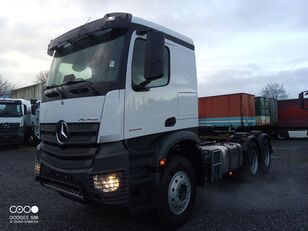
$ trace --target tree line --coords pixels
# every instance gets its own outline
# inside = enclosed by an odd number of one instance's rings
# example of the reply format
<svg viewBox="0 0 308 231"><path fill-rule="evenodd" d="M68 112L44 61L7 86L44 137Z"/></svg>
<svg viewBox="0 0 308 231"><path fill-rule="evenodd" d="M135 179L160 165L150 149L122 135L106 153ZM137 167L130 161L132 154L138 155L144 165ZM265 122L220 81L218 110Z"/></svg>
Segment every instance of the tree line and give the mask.
<svg viewBox="0 0 308 231"><path fill-rule="evenodd" d="M13 88L13 84L12 84L5 79L0 75L0 95L6 95L10 93L10 92Z"/></svg>
<svg viewBox="0 0 308 231"><path fill-rule="evenodd" d="M11 83L5 78L1 75L0 76L0 96L3 95L9 95L11 91L12 90L14 89L14 85ZM49 71L45 70L43 71L41 71L37 74L34 82L37 83L39 83L46 84L48 79Z"/></svg>

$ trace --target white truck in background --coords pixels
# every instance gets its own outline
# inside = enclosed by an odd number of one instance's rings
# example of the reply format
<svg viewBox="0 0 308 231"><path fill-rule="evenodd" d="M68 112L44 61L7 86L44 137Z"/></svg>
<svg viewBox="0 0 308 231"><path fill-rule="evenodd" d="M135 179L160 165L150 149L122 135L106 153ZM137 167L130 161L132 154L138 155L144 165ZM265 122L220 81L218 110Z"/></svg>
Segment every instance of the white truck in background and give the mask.
<svg viewBox="0 0 308 231"><path fill-rule="evenodd" d="M36 109L34 101L20 99L16 99L2 98L0 101L0 145L17 144L22 144L26 143L30 145L34 145L37 141L36 136L35 138L34 131L35 111Z"/></svg>
<svg viewBox="0 0 308 231"><path fill-rule="evenodd" d="M86 24L74 29L51 41L48 47L48 54L53 56L47 87L44 93L40 107L40 142L35 162L35 178L43 186L56 191L62 196L82 202L113 206L124 206L133 210L149 208L155 209L159 220L164 226L173 228L181 225L187 220L193 210L197 186L205 187L207 182L214 182L222 179L224 175L234 172L242 172L248 176L254 177L269 172L272 150L271 141L268 135L261 132L247 132L235 133L218 142L203 140L198 134L198 106L197 81L195 59L195 47L191 39L167 28L125 13L111 13L100 19Z"/></svg>

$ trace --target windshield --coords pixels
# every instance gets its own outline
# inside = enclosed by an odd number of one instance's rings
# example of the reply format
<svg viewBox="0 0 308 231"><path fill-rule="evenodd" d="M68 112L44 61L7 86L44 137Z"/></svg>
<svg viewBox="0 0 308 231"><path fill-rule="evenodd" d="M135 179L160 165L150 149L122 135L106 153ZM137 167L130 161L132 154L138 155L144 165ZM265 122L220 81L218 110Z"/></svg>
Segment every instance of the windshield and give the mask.
<svg viewBox="0 0 308 231"><path fill-rule="evenodd" d="M0 103L0 117L18 117L22 116L21 110L21 106L20 104L6 103Z"/></svg>
<svg viewBox="0 0 308 231"><path fill-rule="evenodd" d="M96 38L94 42L91 38L85 38L72 44L67 44L56 51L52 64L48 81L47 86L51 86L60 85L67 82L85 80L95 83L102 82L117 82L119 73L122 50L123 51L124 35L114 35L113 32L108 31L103 33L100 38Z"/></svg>

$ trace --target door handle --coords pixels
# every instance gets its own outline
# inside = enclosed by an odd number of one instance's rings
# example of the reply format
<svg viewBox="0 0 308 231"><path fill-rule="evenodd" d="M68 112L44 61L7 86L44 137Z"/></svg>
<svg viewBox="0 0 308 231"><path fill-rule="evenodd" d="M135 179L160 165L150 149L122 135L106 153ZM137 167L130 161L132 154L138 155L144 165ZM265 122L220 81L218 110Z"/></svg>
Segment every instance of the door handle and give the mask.
<svg viewBox="0 0 308 231"><path fill-rule="evenodd" d="M167 119L166 119L165 123L165 127L173 127L176 123L176 118L175 117L171 117Z"/></svg>

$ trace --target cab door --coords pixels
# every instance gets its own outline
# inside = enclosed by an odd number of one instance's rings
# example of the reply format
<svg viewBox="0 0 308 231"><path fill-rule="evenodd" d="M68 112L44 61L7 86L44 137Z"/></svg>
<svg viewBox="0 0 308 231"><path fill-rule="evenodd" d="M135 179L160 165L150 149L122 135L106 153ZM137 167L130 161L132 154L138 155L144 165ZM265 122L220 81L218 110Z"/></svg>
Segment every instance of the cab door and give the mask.
<svg viewBox="0 0 308 231"><path fill-rule="evenodd" d="M146 37L137 35L134 33L131 40L128 59L125 98L124 137L126 139L165 132L176 129L177 103L177 94L175 81L172 77L172 73L170 72L171 46L165 38L164 59L164 75L162 78L154 80L145 86L149 89L146 90L139 87L145 80L144 76L145 60L145 51Z"/></svg>

